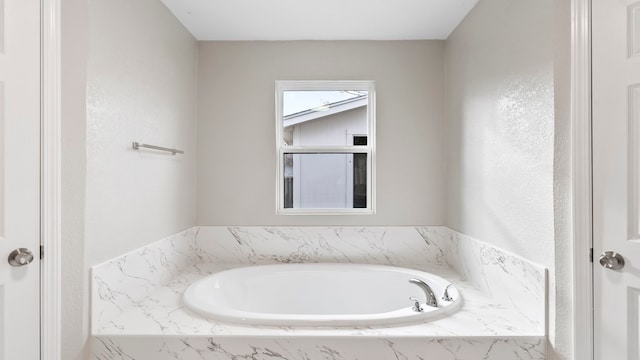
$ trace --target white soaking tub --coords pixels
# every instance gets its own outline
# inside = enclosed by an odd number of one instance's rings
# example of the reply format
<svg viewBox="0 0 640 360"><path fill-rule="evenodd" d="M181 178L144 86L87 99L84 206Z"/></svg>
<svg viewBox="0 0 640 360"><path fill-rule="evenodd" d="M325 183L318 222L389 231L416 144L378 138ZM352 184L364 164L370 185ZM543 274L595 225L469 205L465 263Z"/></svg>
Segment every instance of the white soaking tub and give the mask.
<svg viewBox="0 0 640 360"><path fill-rule="evenodd" d="M193 283L184 291L183 300L187 308L202 316L223 322L248 325L321 327L374 326L395 325L427 321L447 315L457 310L462 302L460 292L445 279L429 273L400 267L362 264L282 264L244 267L215 273ZM427 283L437 302L437 307L424 304L428 298L428 290L414 283ZM416 298L421 309L415 309L415 300L409 298Z"/></svg>

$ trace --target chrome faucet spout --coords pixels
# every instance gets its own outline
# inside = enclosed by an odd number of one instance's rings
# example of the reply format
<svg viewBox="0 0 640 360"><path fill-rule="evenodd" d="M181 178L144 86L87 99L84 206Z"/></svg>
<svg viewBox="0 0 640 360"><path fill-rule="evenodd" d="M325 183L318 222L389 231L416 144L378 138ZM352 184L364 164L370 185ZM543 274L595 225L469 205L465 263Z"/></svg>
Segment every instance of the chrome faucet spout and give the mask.
<svg viewBox="0 0 640 360"><path fill-rule="evenodd" d="M426 296L426 300L425 304L432 307L438 307L437 299L434 293L428 284L421 280L416 278L411 278L413 279L409 279L409 282L416 285L421 288L424 292Z"/></svg>
<svg viewBox="0 0 640 360"><path fill-rule="evenodd" d="M454 300L449 294L448 290L453 284L450 283L445 289L442 299L442 300L451 302L452 301Z"/></svg>

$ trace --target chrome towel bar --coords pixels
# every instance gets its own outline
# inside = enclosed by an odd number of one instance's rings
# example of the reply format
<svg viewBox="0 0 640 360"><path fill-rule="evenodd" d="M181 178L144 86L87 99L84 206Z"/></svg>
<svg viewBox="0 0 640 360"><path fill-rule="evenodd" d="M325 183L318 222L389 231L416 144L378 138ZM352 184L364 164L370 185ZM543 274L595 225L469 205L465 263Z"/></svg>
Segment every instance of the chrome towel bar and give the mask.
<svg viewBox="0 0 640 360"><path fill-rule="evenodd" d="M176 149L169 148L152 145L146 144L141 144L137 142L132 142L132 147L134 150L138 150L141 148L145 148L157 150L162 151L171 152L172 155L180 154L184 154L184 151Z"/></svg>

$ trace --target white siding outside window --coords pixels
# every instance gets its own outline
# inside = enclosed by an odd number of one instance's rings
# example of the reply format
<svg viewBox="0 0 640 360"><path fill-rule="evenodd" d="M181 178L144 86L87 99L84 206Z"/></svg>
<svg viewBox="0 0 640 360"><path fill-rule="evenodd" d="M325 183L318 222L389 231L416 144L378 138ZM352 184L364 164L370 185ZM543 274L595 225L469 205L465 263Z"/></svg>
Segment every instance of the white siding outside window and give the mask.
<svg viewBox="0 0 640 360"><path fill-rule="evenodd" d="M276 86L276 153L277 159L276 204L277 214L375 214L375 83L371 81L277 81Z"/></svg>

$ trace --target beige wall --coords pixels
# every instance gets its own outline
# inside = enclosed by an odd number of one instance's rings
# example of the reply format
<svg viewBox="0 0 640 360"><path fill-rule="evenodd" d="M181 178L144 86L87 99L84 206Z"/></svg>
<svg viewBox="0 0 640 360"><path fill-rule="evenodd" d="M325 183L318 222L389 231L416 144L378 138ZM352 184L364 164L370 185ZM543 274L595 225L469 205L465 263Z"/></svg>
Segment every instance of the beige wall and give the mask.
<svg viewBox="0 0 640 360"><path fill-rule="evenodd" d="M199 59L197 199L197 225L409 225L413 224L436 225L443 223L444 180L443 147L444 104L443 41L348 41L342 42L303 41L299 42L200 42ZM377 101L377 214L352 216L275 216L275 80L376 80Z"/></svg>
<svg viewBox="0 0 640 360"><path fill-rule="evenodd" d="M553 138L554 131L553 50L553 15L552 0L482 0L446 41L446 52L448 136L447 163L448 194L447 225L458 231L489 242L544 265L552 265L553 253Z"/></svg>
<svg viewBox="0 0 640 360"><path fill-rule="evenodd" d="M87 142L86 249L88 265L94 265L195 225L195 164L197 63L197 47L195 39L175 18L162 3L156 0L90 0L89 5L89 47L87 67ZM135 151L130 148L132 141L182 149L186 154L176 156L150 151Z"/></svg>
<svg viewBox="0 0 640 360"><path fill-rule="evenodd" d="M554 325L555 330L549 335L554 348L549 357L550 360L563 359L573 359L572 327L573 315L573 254L572 186L571 115L571 91L570 87L571 77L571 2L559 0L554 0L554 7L554 89L555 111L554 168L554 218L555 246L554 287L555 297L550 300L550 323Z"/></svg>
<svg viewBox="0 0 640 360"><path fill-rule="evenodd" d="M61 267L61 359L70 360L83 360L88 358L85 342L89 334L88 301L88 270L84 260L85 254L84 221L86 175L86 60L88 40L87 31L87 0L62 0L61 5L61 86L62 90L61 119L61 231L62 240L61 249L62 262Z"/></svg>
<svg viewBox="0 0 640 360"><path fill-rule="evenodd" d="M566 52L562 46L554 46L554 42L566 43L566 37L556 39L558 30L564 37L569 18L560 1L548 0L481 0L472 11L445 42L447 118L447 196L446 224L455 230L487 242L541 264L550 270L549 319L549 334L552 358L563 358L568 351L568 323L565 317L556 315L556 301L566 306L569 286L565 270L557 277L555 250L568 242L567 204L570 174L566 170L569 161L567 140L569 136L567 127L568 115L565 104L569 101L566 84L568 80L556 68L558 79L554 82L554 65L568 67ZM563 288L560 300L556 295L556 286ZM554 112L554 101L560 101ZM556 285L556 278L564 282Z"/></svg>
<svg viewBox="0 0 640 360"><path fill-rule="evenodd" d="M88 358L87 338L89 334L88 279L89 267L195 225L195 165L197 54L196 41L158 0L62 0L62 140L62 288L62 359L79 360ZM130 150L132 140L181 148L187 152L184 156L175 156L137 152Z"/></svg>

